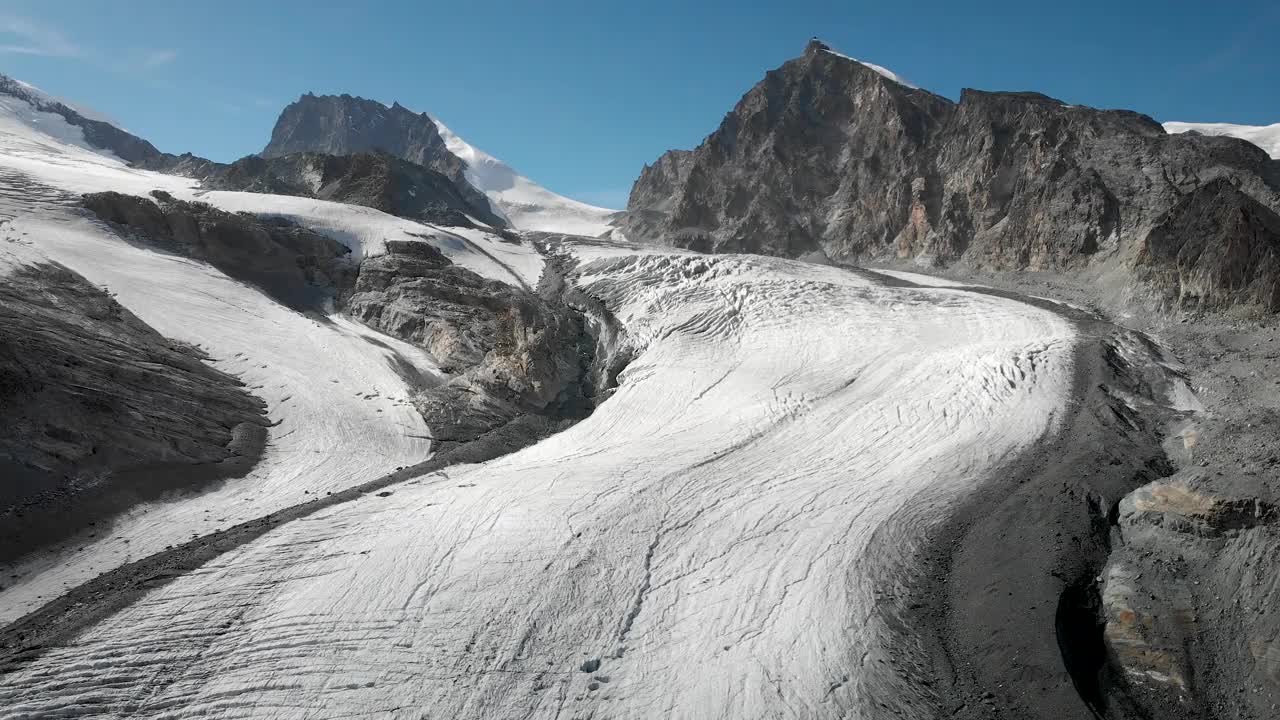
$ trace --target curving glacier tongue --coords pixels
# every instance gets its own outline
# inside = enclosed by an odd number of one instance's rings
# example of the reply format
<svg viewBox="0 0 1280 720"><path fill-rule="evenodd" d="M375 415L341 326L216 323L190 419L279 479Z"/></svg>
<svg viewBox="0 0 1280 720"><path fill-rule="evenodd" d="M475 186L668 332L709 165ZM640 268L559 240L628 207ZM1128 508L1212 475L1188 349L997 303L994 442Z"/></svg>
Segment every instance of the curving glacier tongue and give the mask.
<svg viewBox="0 0 1280 720"><path fill-rule="evenodd" d="M175 581L0 681L1 716L436 717L917 717L932 707L929 687L911 680L911 647L895 647L893 590L913 581L912 556L947 509L1006 460L1050 430L1069 393L1073 331L1067 320L1010 300L946 288L891 287L836 269L757 257L644 254L606 244L566 241L560 249L580 261L568 280L605 305L624 326L636 353L613 397L582 423L531 448L485 464L454 467L290 523Z"/></svg>

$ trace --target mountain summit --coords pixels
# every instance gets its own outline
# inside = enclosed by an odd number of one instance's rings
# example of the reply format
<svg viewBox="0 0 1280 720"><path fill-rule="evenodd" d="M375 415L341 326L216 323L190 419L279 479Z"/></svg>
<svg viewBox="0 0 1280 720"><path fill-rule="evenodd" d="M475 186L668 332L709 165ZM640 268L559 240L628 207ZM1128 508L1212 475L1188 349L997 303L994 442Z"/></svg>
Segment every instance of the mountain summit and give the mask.
<svg viewBox="0 0 1280 720"><path fill-rule="evenodd" d="M521 230L555 230L595 236L607 231L608 218L615 212L563 197L540 186L492 156L470 145L431 115L413 112L397 103L390 105L350 95L316 95L307 93L285 108L277 121L270 141L260 154L269 158L300 152L316 152L338 155L380 151L442 173L470 194L469 200L484 199L494 212Z"/></svg>
<svg viewBox="0 0 1280 720"><path fill-rule="evenodd" d="M1280 207L1280 166L1256 146L1234 138L1193 134L1170 135L1154 120L1140 113L1074 106L1039 93L963 90L958 103L912 86L888 70L846 57L813 39L802 55L765 74L695 151L672 151L641 172L618 224L631 240L657 240L702 251L758 253L796 257L819 253L842 263L885 258L940 265L961 260L972 266L1016 270L1133 267L1156 261L1161 267L1138 269L1138 276L1173 279L1157 288L1184 303L1219 305L1253 301L1278 310L1272 266L1280 240L1252 235L1233 237L1220 227L1216 241L1231 249L1230 257L1143 253L1148 239L1184 196L1219 178L1256 202L1258 213L1273 215Z"/></svg>

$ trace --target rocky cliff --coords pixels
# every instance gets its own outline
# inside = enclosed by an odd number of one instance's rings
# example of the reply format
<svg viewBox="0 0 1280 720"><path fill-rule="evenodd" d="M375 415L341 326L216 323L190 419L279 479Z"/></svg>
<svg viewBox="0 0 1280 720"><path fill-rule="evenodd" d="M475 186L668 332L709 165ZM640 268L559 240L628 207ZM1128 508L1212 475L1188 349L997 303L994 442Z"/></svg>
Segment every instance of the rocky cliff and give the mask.
<svg viewBox="0 0 1280 720"><path fill-rule="evenodd" d="M504 221L492 212L487 201L475 197L469 186L460 187L454 181L438 172L382 152L334 155L307 152L267 158L248 156L206 177L206 185L212 189L239 190L303 196L375 208L389 214L435 224L464 227L473 225L470 217L493 227L504 227Z"/></svg>
<svg viewBox="0 0 1280 720"><path fill-rule="evenodd" d="M1140 245L1136 261L1140 274L1181 304L1211 309L1217 309L1244 304L1260 306L1271 312L1280 311L1280 216L1220 177L1179 197L1171 208L1157 220Z"/></svg>
<svg viewBox="0 0 1280 720"><path fill-rule="evenodd" d="M426 113L415 113L396 103L388 107L378 102L344 94L339 96L319 96L308 93L286 107L278 119L269 142L260 154L266 159L303 152L344 155L374 152L382 152L443 174L455 183L468 202L479 207L489 207L488 199L465 178L466 164L449 150L435 122Z"/></svg>
<svg viewBox="0 0 1280 720"><path fill-rule="evenodd" d="M593 334L580 308L562 296L564 289L554 267L549 267L537 293L483 278L454 264L427 243L391 241L385 255L366 259L360 267L359 277L344 305L346 313L379 330L429 350L451 377L444 385L426 389L413 399L437 440L450 443L469 441L526 415L556 421L577 419L588 414L617 376L602 377L599 369L614 360L608 356L617 343L598 343L600 332Z"/></svg>
<svg viewBox="0 0 1280 720"><path fill-rule="evenodd" d="M491 210L489 203L468 185L459 185L441 173L382 152L367 152L348 155L333 155L317 152L300 152L266 158L252 154L227 165L189 154L177 155L164 154L135 164L142 168L198 179L209 189L253 192L308 197L370 207L405 218L441 225L471 227L473 219L497 228L505 227L505 221Z"/></svg>
<svg viewBox="0 0 1280 720"><path fill-rule="evenodd" d="M672 151L641 173L619 225L634 240L650 239L713 252L746 252L791 256L820 252L838 262L904 258L929 263L963 262L978 267L1026 270L1081 268L1101 262L1131 265L1146 237L1185 196L1215 181L1225 182L1264 209L1280 209L1280 176L1276 164L1260 148L1233 138L1167 134L1156 121L1136 113L1070 105L1037 93L964 90L958 103L901 83L878 69L838 54L814 40L801 56L772 71L744 96L716 130L694 151Z"/></svg>

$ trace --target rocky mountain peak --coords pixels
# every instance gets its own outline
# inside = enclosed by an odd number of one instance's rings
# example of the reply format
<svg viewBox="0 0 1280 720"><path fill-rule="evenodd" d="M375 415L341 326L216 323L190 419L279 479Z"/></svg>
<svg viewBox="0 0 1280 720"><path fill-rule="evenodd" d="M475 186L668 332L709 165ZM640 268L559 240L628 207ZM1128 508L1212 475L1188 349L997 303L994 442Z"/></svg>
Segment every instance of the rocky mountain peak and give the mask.
<svg viewBox="0 0 1280 720"><path fill-rule="evenodd" d="M1280 178L1265 153L1236 139L1168 134L1152 117L1126 110L1102 110L1070 104L1037 92L963 91L958 103L911 86L886 69L839 54L815 38L802 55L765 74L696 150L669 152L643 171L632 190L627 211L616 222L631 239L649 239L706 251L800 256L818 252L843 263L888 258L930 263L956 262L1001 269L1058 269L1133 262L1139 244L1156 225L1168 226L1171 209L1186 195L1219 178L1262 208L1280 209ZM1232 283L1213 285L1214 298L1263 300L1269 278L1250 279L1251 293L1220 290ZM1210 192L1174 219L1235 195ZM1259 222L1236 226L1242 234L1270 224ZM1237 261L1225 257L1208 274ZM1232 248L1254 247L1252 242L1234 242Z"/></svg>
<svg viewBox="0 0 1280 720"><path fill-rule="evenodd" d="M466 175L468 165L450 150L436 123L426 113L416 113L396 103L389 107L380 102L350 95L315 95L307 93L284 109L276 122L270 141L261 153L264 158L277 158L300 153L318 153L341 156L369 153L383 153L439 173L451 180L468 203L489 212L492 207L487 197L470 183Z"/></svg>
<svg viewBox="0 0 1280 720"><path fill-rule="evenodd" d="M822 51L830 51L831 47L816 37L812 37L806 45L803 54L805 56L810 56Z"/></svg>

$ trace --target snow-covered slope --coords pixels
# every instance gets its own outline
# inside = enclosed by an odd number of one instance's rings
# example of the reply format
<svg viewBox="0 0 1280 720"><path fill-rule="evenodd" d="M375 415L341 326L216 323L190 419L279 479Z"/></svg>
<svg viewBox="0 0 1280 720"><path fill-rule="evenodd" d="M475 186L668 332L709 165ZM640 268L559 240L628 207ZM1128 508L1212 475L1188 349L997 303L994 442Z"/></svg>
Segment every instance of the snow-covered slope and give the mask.
<svg viewBox="0 0 1280 720"><path fill-rule="evenodd" d="M17 79L12 79L13 83L38 104L61 104L72 110L87 119L107 123L124 130L123 126L113 118L86 106L52 95L33 85Z"/></svg>
<svg viewBox="0 0 1280 720"><path fill-rule="evenodd" d="M280 216L345 243L358 258L383 254L386 240L429 242L459 265L491 279L517 285L524 283L535 284L542 267L542 258L529 243L511 243L492 231L438 228L384 213L371 208L302 197L243 192L204 191L195 180L132 168L114 156L84 145L80 130L63 122L61 116L38 113L32 121L26 104L0 94L0 167L20 172L28 179L75 194L109 190L142 196L158 189L184 200L199 200L228 211Z"/></svg>
<svg viewBox="0 0 1280 720"><path fill-rule="evenodd" d="M1165 122L1163 126L1168 133L1179 133L1194 131L1207 135L1223 135L1243 139L1256 145L1265 151L1274 159L1280 159L1280 123L1264 126L1255 126L1224 123Z"/></svg>
<svg viewBox="0 0 1280 720"><path fill-rule="evenodd" d="M86 141L82 129L67 122L61 115L43 110L27 100L15 95L0 93L0 135L15 135L40 138L70 145L92 152L98 153L114 158L115 156L108 151L95 148ZM36 88L17 81L12 81L32 90Z"/></svg>
<svg viewBox="0 0 1280 720"><path fill-rule="evenodd" d="M501 161L469 144L443 124L439 119L432 117L449 151L465 162L468 168L466 178L474 186L490 198L493 208L500 213L515 227L522 230L561 232L589 236L598 236L609 231L608 218L617 211L589 205L554 193L523 176Z"/></svg>
<svg viewBox="0 0 1280 720"><path fill-rule="evenodd" d="M625 327L636 352L615 395L580 424L524 451L481 465L455 467L290 523L176 581L0 681L2 716L331 717L655 718L861 717L874 706L886 717L917 716L936 707L929 688L908 681L904 662L924 662L915 646L897 642L894 597L913 576L913 555L950 504L1051 428L1068 395L1073 332L1066 320L1013 301L954 289L885 287L840 269L760 257L633 253L623 245L564 245L583 262L567 281L603 302Z"/></svg>
<svg viewBox="0 0 1280 720"><path fill-rule="evenodd" d="M387 239L432 243L455 262L488 277L515 285L534 285L542 271L542 257L528 244L506 242L492 233L469 229L465 235L390 216L372 209L303 198L228 192L203 193L193 180L133 169L117 159L81 146L58 115L31 114L28 104L0 95L0 276L17 264L55 260L115 293L118 301L165 336L202 346L220 369L240 376L266 402L273 422L266 456L251 474L193 498L141 506L115 522L109 534L75 538L47 555L28 559L21 567L0 568L6 579L0 592L0 622L10 621L100 573L205 532L261 516L325 493L350 487L427 458L432 449L422 417L407 403L408 383L397 369L411 368L428 379L438 373L434 360L421 350L338 316L311 318L286 309L256 289L230 279L205 264L127 243L77 208L79 194L109 190L144 196L157 188L184 199L197 199L227 209L285 216L350 245L358 256L382 253Z"/></svg>

